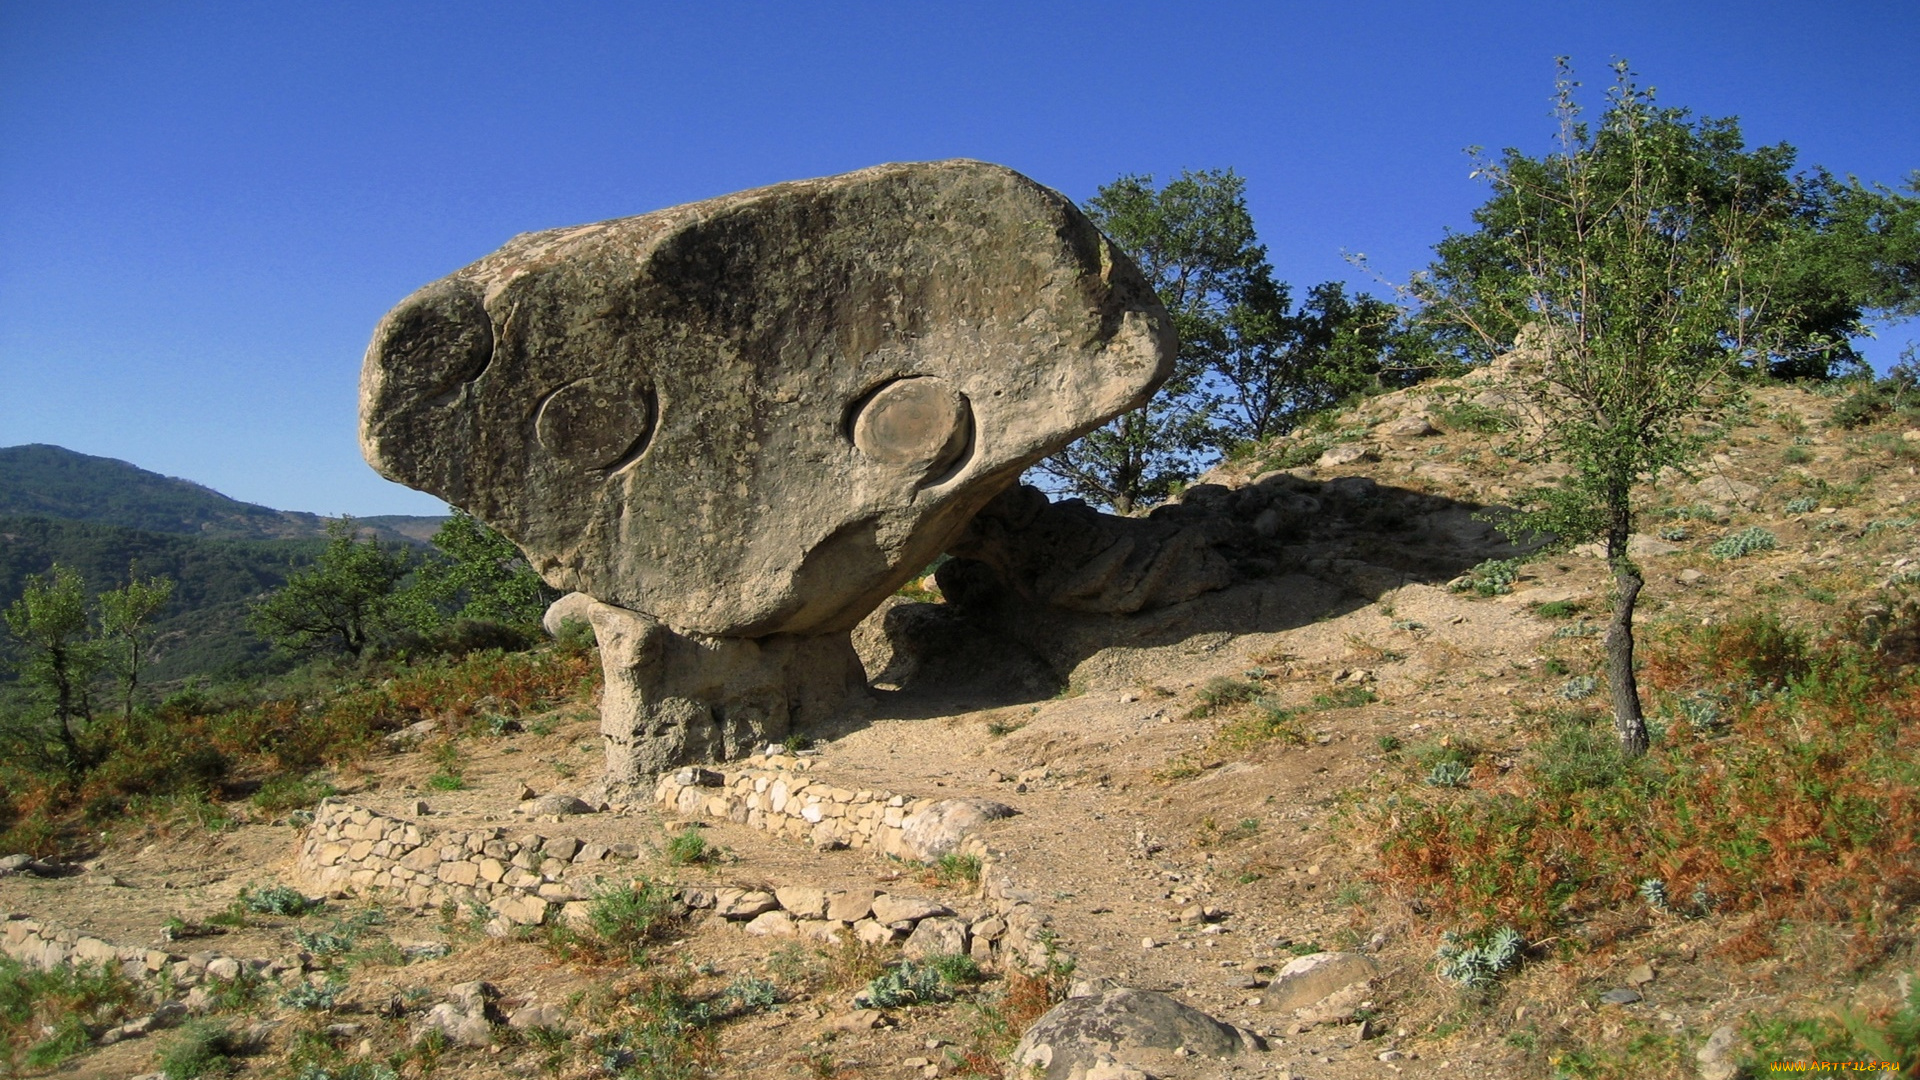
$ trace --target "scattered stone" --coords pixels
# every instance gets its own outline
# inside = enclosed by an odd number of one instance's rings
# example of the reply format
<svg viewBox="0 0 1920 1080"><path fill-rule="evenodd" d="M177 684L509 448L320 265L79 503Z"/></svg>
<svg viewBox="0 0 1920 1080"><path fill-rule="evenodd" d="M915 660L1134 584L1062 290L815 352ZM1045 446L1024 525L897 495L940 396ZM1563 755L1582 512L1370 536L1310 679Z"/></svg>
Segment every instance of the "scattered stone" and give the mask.
<svg viewBox="0 0 1920 1080"><path fill-rule="evenodd" d="M763 936L796 936L797 928L793 917L783 910L771 910L758 915L744 925L744 929L747 933Z"/></svg>
<svg viewBox="0 0 1920 1080"><path fill-rule="evenodd" d="M1319 468L1339 467L1378 460L1378 455L1374 450L1362 443L1350 442L1332 446L1322 453L1315 463Z"/></svg>
<svg viewBox="0 0 1920 1080"><path fill-rule="evenodd" d="M1730 1026L1723 1026L1714 1030L1705 1043L1696 1053L1700 1080L1734 1080L1740 1073L1739 1065L1733 1054L1733 1047L1737 1038L1735 1029Z"/></svg>
<svg viewBox="0 0 1920 1080"><path fill-rule="evenodd" d="M432 813L430 805L426 801L415 799L409 805L409 813L415 817L423 817L428 816Z"/></svg>
<svg viewBox="0 0 1920 1080"><path fill-rule="evenodd" d="M855 889L830 893L827 897L826 919L854 923L867 918L871 915L874 900L878 894L875 890Z"/></svg>
<svg viewBox="0 0 1920 1080"><path fill-rule="evenodd" d="M1642 963L1629 970L1626 974L1624 980L1629 986L1637 988L1653 982L1657 976L1650 964Z"/></svg>
<svg viewBox="0 0 1920 1080"><path fill-rule="evenodd" d="M1425 414L1413 414L1398 418L1383 425L1378 429L1380 433L1390 437L1415 438L1432 436L1442 434Z"/></svg>
<svg viewBox="0 0 1920 1080"><path fill-rule="evenodd" d="M862 1009L839 1014L826 1020L823 1026L824 1030L853 1034L861 1033L873 1030L880 1023L881 1017L879 1011Z"/></svg>
<svg viewBox="0 0 1920 1080"><path fill-rule="evenodd" d="M1695 568L1688 568L1683 570L1676 576L1676 580L1683 585L1697 585L1706 580L1707 575Z"/></svg>
<svg viewBox="0 0 1920 1080"><path fill-rule="evenodd" d="M895 896L890 894L882 894L874 898L871 906L873 920L889 925L901 922L914 922L931 917L951 915L953 911L938 902L924 898Z"/></svg>
<svg viewBox="0 0 1920 1080"><path fill-rule="evenodd" d="M910 959L923 959L934 956L967 954L969 950L968 927L964 920L951 917L937 916L921 919L902 947L903 955Z"/></svg>
<svg viewBox="0 0 1920 1080"><path fill-rule="evenodd" d="M781 907L797 919L822 919L828 917L828 897L823 889L800 886L784 886L775 889L775 896ZM859 917L864 917L866 913L862 912Z"/></svg>
<svg viewBox="0 0 1920 1080"><path fill-rule="evenodd" d="M596 809L593 805L575 796L562 794L550 794L522 802L519 809L522 813L530 816L543 815L567 816L596 813Z"/></svg>
<svg viewBox="0 0 1920 1080"><path fill-rule="evenodd" d="M231 957L222 956L211 960L206 966L205 970L207 975L212 978L224 980L232 980L239 976L241 969L239 961Z"/></svg>
<svg viewBox="0 0 1920 1080"><path fill-rule="evenodd" d="M759 890L748 890L737 888L722 888L715 891L715 913L721 917L731 920L747 920L779 908L778 901L772 893Z"/></svg>
<svg viewBox="0 0 1920 1080"><path fill-rule="evenodd" d="M1249 1050L1265 1050L1265 1043L1255 1034L1233 1027L1161 993L1120 987L1095 996L1066 999L1039 1019L1020 1041L1011 1058L1017 1068L1036 1070L1048 1080L1067 1080L1103 1063L1102 1056L1120 1065L1136 1065L1144 1056L1141 1051L1173 1052L1180 1049L1212 1058L1232 1057Z"/></svg>
<svg viewBox="0 0 1920 1080"><path fill-rule="evenodd" d="M1616 988L1600 994L1598 999L1602 1004L1617 1005L1629 1005L1643 1000L1642 995L1636 991L1628 988Z"/></svg>

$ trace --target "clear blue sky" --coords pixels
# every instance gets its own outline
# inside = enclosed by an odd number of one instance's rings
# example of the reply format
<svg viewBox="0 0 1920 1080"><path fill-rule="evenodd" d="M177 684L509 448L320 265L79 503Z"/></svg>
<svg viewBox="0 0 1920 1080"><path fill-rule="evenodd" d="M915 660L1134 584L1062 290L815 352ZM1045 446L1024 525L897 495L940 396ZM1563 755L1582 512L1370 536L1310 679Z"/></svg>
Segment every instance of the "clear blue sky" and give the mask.
<svg viewBox="0 0 1920 1080"><path fill-rule="evenodd" d="M1358 279L1340 252L1363 252L1398 276L1424 264L1429 246L1482 200L1463 146L1547 148L1553 56L1571 53L1597 99L1611 57L1627 57L1667 103L1742 120L1750 144L1791 141L1807 163L1894 184L1920 165L1920 5L1910 0L1592 2L944 3L406 3L91 3L84 0L0 0L0 445L46 441L204 482L239 499L323 513L435 513L439 502L378 479L357 455L354 400L361 354L376 319L406 293L489 252L517 232L638 213L757 185L896 161L970 156L1010 165L1078 200L1121 173L1232 166L1246 176L1257 225L1281 276L1299 287L1330 278ZM1901 327L1873 348L1882 366L1914 332Z"/></svg>

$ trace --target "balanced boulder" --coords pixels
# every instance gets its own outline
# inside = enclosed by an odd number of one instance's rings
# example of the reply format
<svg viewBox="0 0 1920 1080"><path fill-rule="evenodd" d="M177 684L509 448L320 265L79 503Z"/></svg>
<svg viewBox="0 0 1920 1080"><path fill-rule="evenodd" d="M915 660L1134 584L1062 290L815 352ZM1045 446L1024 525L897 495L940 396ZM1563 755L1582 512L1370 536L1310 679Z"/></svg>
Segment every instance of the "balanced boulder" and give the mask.
<svg viewBox="0 0 1920 1080"><path fill-rule="evenodd" d="M1169 373L1174 347L1170 321L1143 275L1066 198L1009 170L982 162L885 165L841 176L783 184L630 218L530 234L407 298L377 326L361 379L362 451L383 475L441 497L508 535L552 586L592 597L569 610L593 622L609 677L603 715L614 787L687 761L733 756L835 710L864 684L847 632L885 597L929 565L981 507L1039 459L1147 398ZM716 702L709 690L745 672L756 687Z"/></svg>

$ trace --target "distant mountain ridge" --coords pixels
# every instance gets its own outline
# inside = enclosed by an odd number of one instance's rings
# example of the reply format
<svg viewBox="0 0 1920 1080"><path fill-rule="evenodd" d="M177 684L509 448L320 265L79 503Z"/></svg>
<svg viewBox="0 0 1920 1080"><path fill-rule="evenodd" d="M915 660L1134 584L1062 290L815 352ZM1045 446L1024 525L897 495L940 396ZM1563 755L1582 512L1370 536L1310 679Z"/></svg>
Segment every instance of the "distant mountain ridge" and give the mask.
<svg viewBox="0 0 1920 1080"><path fill-rule="evenodd" d="M124 584L129 573L164 576L177 583L172 600L158 615L150 678L163 682L204 674L241 673L272 662L270 647L245 625L250 604L311 562L323 548L328 519L313 514L278 510L233 499L200 484L155 473L120 460L83 454L53 445L37 444L0 448L0 610L19 598L29 578L60 564L80 573L92 593ZM391 515L355 519L361 530L391 542L425 545L446 517ZM16 674L6 655L4 631L0 631L0 685Z"/></svg>
<svg viewBox="0 0 1920 1080"><path fill-rule="evenodd" d="M311 513L278 510L233 499L203 485L187 480L165 476L117 459L88 455L46 443L0 448L0 516L32 516L99 523L150 532L221 539L302 539L324 536L328 519ZM355 519L380 538L417 544L427 542L445 517L433 516L386 515Z"/></svg>

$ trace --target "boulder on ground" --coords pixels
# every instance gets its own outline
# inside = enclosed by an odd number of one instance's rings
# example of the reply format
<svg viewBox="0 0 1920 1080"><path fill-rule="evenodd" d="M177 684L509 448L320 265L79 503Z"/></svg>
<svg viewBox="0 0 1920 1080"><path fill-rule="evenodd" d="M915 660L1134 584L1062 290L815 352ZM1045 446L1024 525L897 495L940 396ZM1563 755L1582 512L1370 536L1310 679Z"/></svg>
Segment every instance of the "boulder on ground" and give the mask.
<svg viewBox="0 0 1920 1080"><path fill-rule="evenodd" d="M1379 974L1377 965L1370 959L1357 953L1343 952L1321 952L1295 958L1281 968L1271 981L1262 996L1265 1008L1286 1012L1312 1007L1331 996L1356 986L1365 987Z"/></svg>
<svg viewBox="0 0 1920 1080"><path fill-rule="evenodd" d="M1001 803L979 798L960 798L940 801L915 814L908 816L903 823L901 841L903 849L914 858L929 861L956 850L971 832L988 822L1012 816L1016 811Z"/></svg>
<svg viewBox="0 0 1920 1080"><path fill-rule="evenodd" d="M1084 1080L1097 1069L1110 1070L1120 1066L1143 1066L1150 1071L1157 1060L1176 1051L1216 1059L1236 1056L1250 1050L1265 1050L1265 1044L1256 1034L1234 1027L1158 992L1117 987L1096 995L1070 998L1054 1007L1030 1028L1013 1052L1012 1061L1016 1069L1035 1070L1047 1080Z"/></svg>

